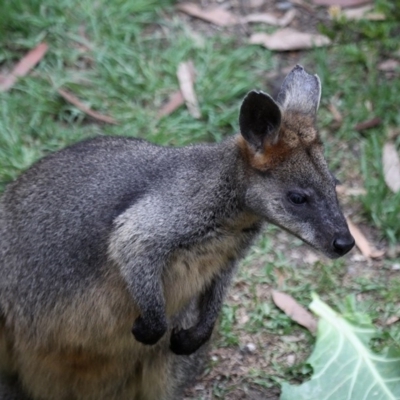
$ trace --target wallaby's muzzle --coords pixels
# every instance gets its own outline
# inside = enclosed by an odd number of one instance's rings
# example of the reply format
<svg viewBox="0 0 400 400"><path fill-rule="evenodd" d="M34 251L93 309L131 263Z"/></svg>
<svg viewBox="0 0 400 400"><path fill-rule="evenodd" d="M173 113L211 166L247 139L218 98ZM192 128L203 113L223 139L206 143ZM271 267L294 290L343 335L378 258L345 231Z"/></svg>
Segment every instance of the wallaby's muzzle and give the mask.
<svg viewBox="0 0 400 400"><path fill-rule="evenodd" d="M332 246L334 250L338 255L338 256L342 256L346 254L353 248L355 244L355 240L354 239L349 232L348 234L338 236L333 240L332 245Z"/></svg>

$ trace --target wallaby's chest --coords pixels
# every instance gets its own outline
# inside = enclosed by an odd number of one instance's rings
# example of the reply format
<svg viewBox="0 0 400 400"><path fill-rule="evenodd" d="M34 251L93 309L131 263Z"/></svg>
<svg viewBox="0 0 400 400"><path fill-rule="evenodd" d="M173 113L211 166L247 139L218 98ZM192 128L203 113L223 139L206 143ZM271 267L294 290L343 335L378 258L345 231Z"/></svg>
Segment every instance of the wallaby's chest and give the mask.
<svg viewBox="0 0 400 400"><path fill-rule="evenodd" d="M235 262L249 245L257 230L249 230L244 228L242 229L223 230L215 232L209 237L202 240L190 246L177 250L172 256L169 264L164 273L164 291L166 302L167 314L172 315L178 311L192 298L202 292L205 288L223 269L228 268Z"/></svg>

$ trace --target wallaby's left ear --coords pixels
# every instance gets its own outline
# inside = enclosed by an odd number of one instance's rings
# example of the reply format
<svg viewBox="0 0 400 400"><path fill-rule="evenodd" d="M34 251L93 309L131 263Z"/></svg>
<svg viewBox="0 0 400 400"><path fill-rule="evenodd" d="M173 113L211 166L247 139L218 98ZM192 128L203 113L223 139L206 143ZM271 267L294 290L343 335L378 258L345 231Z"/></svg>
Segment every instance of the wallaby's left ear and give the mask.
<svg viewBox="0 0 400 400"><path fill-rule="evenodd" d="M275 101L268 95L260 91L251 91L246 96L241 106L239 120L240 130L242 135L248 143L252 145L256 151L262 150L264 146L264 143L268 142L272 144L276 142L281 122L281 112L279 107Z"/></svg>
<svg viewBox="0 0 400 400"><path fill-rule="evenodd" d="M277 98L278 103L282 106L283 112L288 111L300 112L300 113L308 115L315 119L317 111L319 106L321 94L321 85L319 77L316 75L311 75L306 72L302 66L297 65L287 76L284 80Z"/></svg>

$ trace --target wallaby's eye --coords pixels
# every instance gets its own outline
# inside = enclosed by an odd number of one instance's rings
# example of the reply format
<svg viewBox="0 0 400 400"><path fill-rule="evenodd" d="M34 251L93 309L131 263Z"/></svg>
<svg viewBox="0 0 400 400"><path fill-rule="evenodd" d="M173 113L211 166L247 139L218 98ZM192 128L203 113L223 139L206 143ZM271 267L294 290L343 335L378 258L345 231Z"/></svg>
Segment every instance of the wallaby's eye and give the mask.
<svg viewBox="0 0 400 400"><path fill-rule="evenodd" d="M289 192L288 195L289 200L294 204L297 205L299 205L303 204L307 201L307 197L304 195L300 193L296 192Z"/></svg>

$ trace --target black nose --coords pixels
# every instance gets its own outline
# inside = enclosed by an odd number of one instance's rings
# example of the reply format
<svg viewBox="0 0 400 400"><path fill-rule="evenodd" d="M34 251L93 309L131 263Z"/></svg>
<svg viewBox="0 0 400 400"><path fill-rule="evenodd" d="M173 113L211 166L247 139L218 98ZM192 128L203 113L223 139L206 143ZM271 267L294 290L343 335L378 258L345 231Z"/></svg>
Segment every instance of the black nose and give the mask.
<svg viewBox="0 0 400 400"><path fill-rule="evenodd" d="M343 237L338 237L334 239L333 244L334 249L336 253L342 256L349 252L353 247L355 243L354 238L351 236L347 236Z"/></svg>

